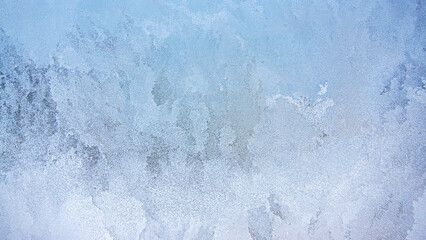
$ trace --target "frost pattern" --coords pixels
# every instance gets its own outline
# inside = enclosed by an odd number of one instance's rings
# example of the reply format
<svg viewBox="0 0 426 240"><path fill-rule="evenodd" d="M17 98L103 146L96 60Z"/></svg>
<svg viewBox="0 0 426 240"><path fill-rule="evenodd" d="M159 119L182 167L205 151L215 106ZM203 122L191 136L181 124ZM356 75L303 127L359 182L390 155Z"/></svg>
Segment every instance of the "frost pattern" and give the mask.
<svg viewBox="0 0 426 240"><path fill-rule="evenodd" d="M366 1L350 2L309 1L226 1L222 3L212 1L150 2L136 4L130 1L102 6L73 0L67 6L76 18L68 28L45 31L59 41L54 48L24 39L19 33L28 29L15 28L5 17L0 23L0 77L0 239L424 239L425 211L426 125L425 7L423 1ZM0 10L14 21L20 21L10 13L15 3L6 1ZM60 17L59 12L53 15L63 25L71 16ZM48 62L42 60L41 49L51 55ZM49 9L60 3L49 1ZM36 30L40 32L49 15Z"/></svg>

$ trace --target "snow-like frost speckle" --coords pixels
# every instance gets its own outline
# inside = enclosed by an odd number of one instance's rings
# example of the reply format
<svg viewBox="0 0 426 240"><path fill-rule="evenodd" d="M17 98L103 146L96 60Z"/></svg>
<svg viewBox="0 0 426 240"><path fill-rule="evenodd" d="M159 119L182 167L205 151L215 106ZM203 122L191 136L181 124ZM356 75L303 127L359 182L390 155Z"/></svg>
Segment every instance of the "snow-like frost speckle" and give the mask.
<svg viewBox="0 0 426 240"><path fill-rule="evenodd" d="M102 1L42 1L32 2L4 0L0 5L0 239L320 239L425 239L426 101L425 3L417 0L399 1L312 1Z"/></svg>

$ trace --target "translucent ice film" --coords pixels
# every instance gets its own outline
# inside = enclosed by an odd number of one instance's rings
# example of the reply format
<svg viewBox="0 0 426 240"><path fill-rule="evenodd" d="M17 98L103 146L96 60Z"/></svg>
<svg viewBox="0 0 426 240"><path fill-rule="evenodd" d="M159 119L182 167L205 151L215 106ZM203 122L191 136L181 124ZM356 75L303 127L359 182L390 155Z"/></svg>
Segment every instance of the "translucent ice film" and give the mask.
<svg viewBox="0 0 426 240"><path fill-rule="evenodd" d="M349 240L392 239L425 240L426 233L426 1L420 0L120 0L0 0L0 239L23 240L205 240L213 239L246 240Z"/></svg>

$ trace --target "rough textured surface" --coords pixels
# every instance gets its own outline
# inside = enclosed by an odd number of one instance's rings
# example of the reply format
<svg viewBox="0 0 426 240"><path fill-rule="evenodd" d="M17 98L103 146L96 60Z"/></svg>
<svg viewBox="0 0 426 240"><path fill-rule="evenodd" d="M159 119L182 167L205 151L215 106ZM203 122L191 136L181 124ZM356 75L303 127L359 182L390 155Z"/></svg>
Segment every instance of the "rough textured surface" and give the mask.
<svg viewBox="0 0 426 240"><path fill-rule="evenodd" d="M0 239L323 239L425 239L426 101L426 4L422 1L336 1L297 0L275 1L79 1L16 1L2 0L0 7Z"/></svg>

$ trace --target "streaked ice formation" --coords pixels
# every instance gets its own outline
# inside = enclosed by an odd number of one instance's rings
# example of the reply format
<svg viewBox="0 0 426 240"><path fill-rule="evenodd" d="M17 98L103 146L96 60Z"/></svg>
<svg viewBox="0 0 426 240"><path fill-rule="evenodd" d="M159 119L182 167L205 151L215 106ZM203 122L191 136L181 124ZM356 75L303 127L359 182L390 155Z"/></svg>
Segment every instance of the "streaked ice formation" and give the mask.
<svg viewBox="0 0 426 240"><path fill-rule="evenodd" d="M421 0L364 0L350 1L328 0L273 0L221 1L187 0L104 1L1 0L0 9L0 239L146 239L263 239L426 239L426 198L424 190L426 178L426 3Z"/></svg>

